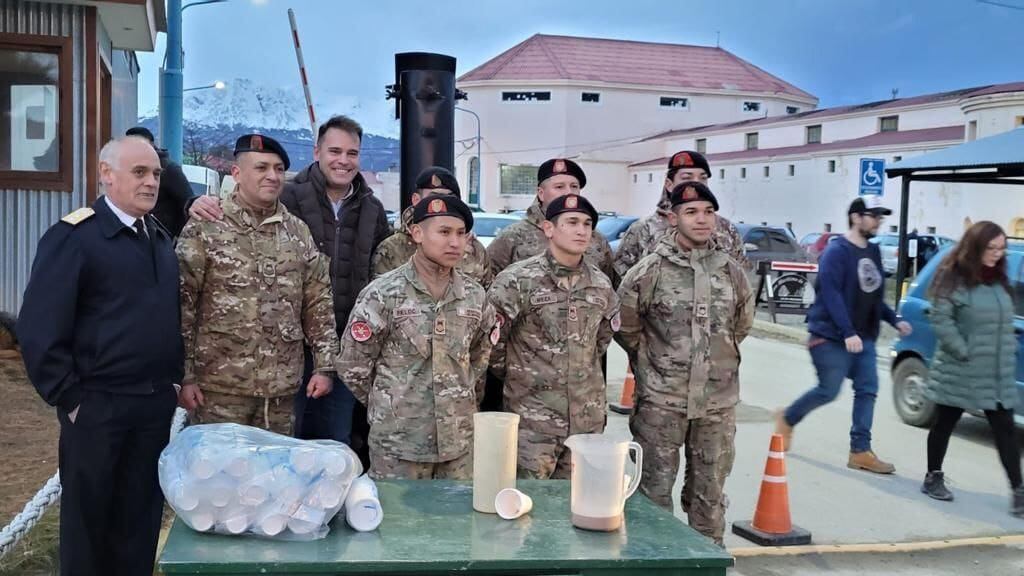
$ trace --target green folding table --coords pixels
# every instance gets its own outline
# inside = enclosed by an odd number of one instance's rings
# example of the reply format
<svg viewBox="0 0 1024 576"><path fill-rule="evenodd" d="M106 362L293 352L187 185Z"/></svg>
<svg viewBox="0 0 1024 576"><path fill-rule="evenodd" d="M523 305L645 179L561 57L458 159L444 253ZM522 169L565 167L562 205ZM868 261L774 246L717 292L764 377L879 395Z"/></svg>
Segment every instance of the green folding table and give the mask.
<svg viewBox="0 0 1024 576"><path fill-rule="evenodd" d="M289 542L194 532L179 520L174 523L158 562L164 574L255 575L391 574L396 575L478 574L513 575L521 574L642 575L724 575L733 562L732 556L639 493L628 499L624 526L615 532L591 532L574 528L570 522L569 482L519 480L518 488L534 498L533 512L512 522L472 510L472 482L438 481L382 481L377 483L385 519L377 531L362 534L349 529L339 514L325 539L306 542Z"/></svg>

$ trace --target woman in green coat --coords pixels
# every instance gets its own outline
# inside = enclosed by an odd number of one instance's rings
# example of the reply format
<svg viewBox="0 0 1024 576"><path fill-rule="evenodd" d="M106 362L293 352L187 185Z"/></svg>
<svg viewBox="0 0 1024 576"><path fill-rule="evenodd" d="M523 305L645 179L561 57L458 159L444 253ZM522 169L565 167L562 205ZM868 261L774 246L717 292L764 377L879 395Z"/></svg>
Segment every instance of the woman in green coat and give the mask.
<svg viewBox="0 0 1024 576"><path fill-rule="evenodd" d="M965 409L984 411L991 427L999 455L1012 489L1011 513L1024 518L1024 496L1019 449L1015 439L1014 408L1017 400L1016 377L1016 339L1013 326L1014 306L1006 271L1006 234L997 224L982 220L968 229L959 243L941 262L931 286L932 306L930 313L932 327L937 337L937 346L931 370L931 378L924 394L937 405L937 416L927 438L928 470L921 491L937 500L952 500L953 496L944 483L942 465L952 432Z"/></svg>

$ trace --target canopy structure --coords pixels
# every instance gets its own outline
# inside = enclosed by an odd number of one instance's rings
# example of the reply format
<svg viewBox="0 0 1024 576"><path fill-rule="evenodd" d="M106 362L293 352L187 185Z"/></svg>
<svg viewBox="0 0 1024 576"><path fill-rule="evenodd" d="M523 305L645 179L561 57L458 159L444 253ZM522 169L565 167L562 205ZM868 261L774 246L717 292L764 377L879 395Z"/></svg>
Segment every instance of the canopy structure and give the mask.
<svg viewBox="0 0 1024 576"><path fill-rule="evenodd" d="M898 162L885 169L889 178L902 177L900 216L896 303L900 301L908 264L908 244L907 235L910 188L911 182L938 182L1024 185L1024 126L1010 131L940 150Z"/></svg>

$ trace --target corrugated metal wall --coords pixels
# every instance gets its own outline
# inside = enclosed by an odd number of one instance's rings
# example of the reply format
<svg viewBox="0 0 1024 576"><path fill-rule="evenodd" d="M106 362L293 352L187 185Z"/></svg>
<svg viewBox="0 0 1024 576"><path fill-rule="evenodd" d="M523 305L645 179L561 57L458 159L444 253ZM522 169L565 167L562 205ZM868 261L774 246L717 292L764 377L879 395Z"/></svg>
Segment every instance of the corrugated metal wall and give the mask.
<svg viewBox="0 0 1024 576"><path fill-rule="evenodd" d="M23 291L27 282L37 242L44 232L64 215L86 203L85 190L84 154L86 137L83 128L85 120L84 86L85 82L84 7L72 5L0 0L0 32L9 33L60 36L73 38L73 135L73 192L0 189L0 311L16 312L20 307Z"/></svg>

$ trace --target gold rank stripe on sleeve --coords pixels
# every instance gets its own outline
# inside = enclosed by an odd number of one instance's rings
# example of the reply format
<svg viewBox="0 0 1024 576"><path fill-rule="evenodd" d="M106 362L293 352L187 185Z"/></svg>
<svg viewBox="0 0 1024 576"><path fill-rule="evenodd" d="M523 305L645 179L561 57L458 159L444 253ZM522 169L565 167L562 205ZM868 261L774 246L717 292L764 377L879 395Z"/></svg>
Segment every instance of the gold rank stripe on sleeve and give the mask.
<svg viewBox="0 0 1024 576"><path fill-rule="evenodd" d="M68 214L60 220L74 226L93 216L95 212L92 208L84 207L76 210Z"/></svg>

